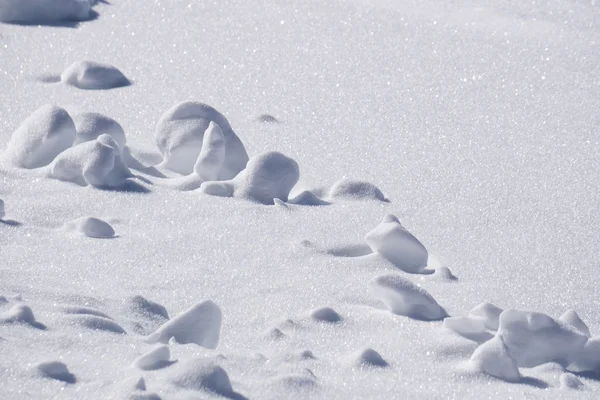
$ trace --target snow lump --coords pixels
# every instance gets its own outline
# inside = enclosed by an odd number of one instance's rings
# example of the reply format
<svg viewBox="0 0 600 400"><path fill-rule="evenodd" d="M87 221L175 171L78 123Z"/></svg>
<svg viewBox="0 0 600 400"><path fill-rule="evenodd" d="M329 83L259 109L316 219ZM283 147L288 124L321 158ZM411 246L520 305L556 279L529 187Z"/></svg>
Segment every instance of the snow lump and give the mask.
<svg viewBox="0 0 600 400"><path fill-rule="evenodd" d="M40 24L67 21L83 21L91 18L91 7L90 0L2 0L0 3L0 22L32 24Z"/></svg>
<svg viewBox="0 0 600 400"><path fill-rule="evenodd" d="M113 66L92 61L80 61L72 64L61 74L61 81L65 84L73 86L80 89L97 90L111 89L130 85L131 83L120 70Z"/></svg>

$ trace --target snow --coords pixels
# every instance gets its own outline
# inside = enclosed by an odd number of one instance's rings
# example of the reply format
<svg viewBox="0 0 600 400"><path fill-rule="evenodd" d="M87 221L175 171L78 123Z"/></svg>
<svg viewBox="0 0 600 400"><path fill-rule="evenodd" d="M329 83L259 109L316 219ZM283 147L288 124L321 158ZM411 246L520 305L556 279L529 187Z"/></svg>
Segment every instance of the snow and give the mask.
<svg viewBox="0 0 600 400"><path fill-rule="evenodd" d="M376 367L388 367L389 365L378 352L370 348L365 349L360 351L355 355L355 363L357 366Z"/></svg>
<svg viewBox="0 0 600 400"><path fill-rule="evenodd" d="M182 388L195 391L209 391L229 398L234 392L227 372L221 367L213 362L202 359L193 359L187 362L179 364L173 370L169 371L167 378L170 383Z"/></svg>
<svg viewBox="0 0 600 400"><path fill-rule="evenodd" d="M6 214L5 213L5 205L3 200L1 198L0 200L0 220L4 218Z"/></svg>
<svg viewBox="0 0 600 400"><path fill-rule="evenodd" d="M324 322L332 323L336 323L342 320L342 317L333 308L329 307L321 307L312 311L310 315L314 320Z"/></svg>
<svg viewBox="0 0 600 400"><path fill-rule="evenodd" d="M106 239L115 237L115 232L110 224L98 218L92 217L82 217L65 223L62 229L68 233L73 233L93 238L99 238Z"/></svg>
<svg viewBox="0 0 600 400"><path fill-rule="evenodd" d="M61 74L60 78L63 83L80 89L93 90L103 90L117 88L130 85L131 83L127 77L118 69L111 65L85 60L73 63Z"/></svg>
<svg viewBox="0 0 600 400"><path fill-rule="evenodd" d="M566 311L559 319L561 321L576 328L579 332L583 334L590 339L591 334L589 329L585 323L584 323L576 312L576 311L571 309Z"/></svg>
<svg viewBox="0 0 600 400"><path fill-rule="evenodd" d="M91 5L89 0L2 0L0 3L0 22L23 23L39 24L42 23L50 23L64 21L83 21L91 18Z"/></svg>
<svg viewBox="0 0 600 400"><path fill-rule="evenodd" d="M68 368L63 362L59 361L45 361L47 362L42 362L34 366L34 370L44 377L48 378L53 379L67 383L75 383L76 379L74 375L70 372Z"/></svg>
<svg viewBox="0 0 600 400"><path fill-rule="evenodd" d="M0 399L224 398L201 385L179 385L171 378L183 371L201 378L202 365L211 364L225 370L232 390L226 397L272 399L422 398L501 399L539 398L598 399L598 284L600 277L597 228L600 224L598 115L599 1L343 0L289 2L270 0L135 2L95 2L87 22L55 21L0 24L0 195L7 213L0 223ZM210 181L212 189L231 197L208 196L200 190L204 179L194 171L211 121L222 130L228 159L227 125L200 115L171 122L181 128L189 126L195 139L183 144L171 139L186 168L183 172L161 164L169 154L157 145L155 134L163 113L183 101L209 104L225 117L247 155L238 159L237 171ZM201 299L211 299L223 313L215 350L168 337L169 365L149 371L133 367L131 363L154 347L143 340ZM120 159L133 175L111 187L84 181L82 163L73 162L74 180L48 179L49 166L65 152L96 141L104 133L112 137L108 159ZM268 192L268 207L242 191L235 175L246 168L249 158L275 151L296 162L300 175L286 197ZM428 252L417 274L402 269L367 244L364 237L388 214L394 215ZM6 157L12 133L42 104L57 104L73 119L61 149L43 141L53 125L36 119L18 142L32 146L16 156L17 162L39 151L46 159L46 166L22 167ZM83 90L57 81L57 73L84 59L117 67L133 84L115 90ZM404 306L422 292L369 288L369 280L393 273L425 291L452 317L427 322L391 312L387 305ZM500 334L499 310L531 310L549 316L560 327L546 330L513 327L511 335ZM84 216L101 218L117 233L112 240L101 240L64 232L63 225ZM89 128L90 141L74 144L83 133L78 117L92 113L117 121L126 139L124 147L110 126ZM34 366L43 361L61 361L76 378L72 384L41 376ZM377 350L389 367L357 366L358 356L365 349ZM489 352L478 368L469 361L475 351L499 338L507 344ZM327 306L343 317L339 324L313 320L311 311ZM534 363L557 360L530 368L518 366L519 380L510 360L522 353ZM32 310L35 323L12 320L8 312L19 304L16 314L26 318L25 306ZM478 344L443 326L458 322L459 333L481 333ZM582 383L581 390L565 387L563 374L572 374ZM571 355L573 336L586 343ZM280 123L256 121L259 115L274 116ZM575 318L572 309L592 334L589 339ZM114 323L127 334L107 329Z"/></svg>
<svg viewBox="0 0 600 400"><path fill-rule="evenodd" d="M343 178L335 183L330 189L329 194L329 198L334 199L359 200L369 200L388 201L379 188L369 182L345 178Z"/></svg>
<svg viewBox="0 0 600 400"><path fill-rule="evenodd" d="M74 145L95 140L102 134L108 134L116 143L121 151L123 150L126 144L126 140L125 133L121 125L113 119L107 116L98 113L90 112L85 112L72 115L77 131Z"/></svg>
<svg viewBox="0 0 600 400"><path fill-rule="evenodd" d="M487 341L476 349L471 358L471 361L476 369L486 373L496 378L509 382L516 382L520 381L521 377L516 361L511 357L501 336L497 336L492 339Z"/></svg>
<svg viewBox="0 0 600 400"><path fill-rule="evenodd" d="M156 346L136 359L133 363L133 366L142 370L152 370L162 368L169 365L171 355L169 347L161 344Z"/></svg>

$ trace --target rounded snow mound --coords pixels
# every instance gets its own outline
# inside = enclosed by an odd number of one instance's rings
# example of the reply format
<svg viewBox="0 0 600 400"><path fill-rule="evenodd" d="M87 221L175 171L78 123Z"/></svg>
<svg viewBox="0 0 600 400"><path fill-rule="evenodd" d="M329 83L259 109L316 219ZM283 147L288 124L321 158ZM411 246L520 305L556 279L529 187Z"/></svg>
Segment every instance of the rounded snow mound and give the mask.
<svg viewBox="0 0 600 400"><path fill-rule="evenodd" d="M102 134L95 140L79 144L68 149L58 155L49 167L48 177L74 183L83 186L90 185L96 187L118 187L124 184L127 179L133 176L128 168L123 161L117 143L108 134Z"/></svg>
<svg viewBox="0 0 600 400"><path fill-rule="evenodd" d="M274 199L287 200L291 190L299 180L299 168L297 162L279 152L270 151L259 154L251 158L246 167L240 174L230 181L209 181L202 184L200 191L211 195L241 198L269 205L274 204Z"/></svg>
<svg viewBox="0 0 600 400"><path fill-rule="evenodd" d="M199 391L206 390L229 398L234 392L227 372L221 367L208 360L199 358L190 360L186 362L179 363L176 368L170 370L166 377L171 384L183 389Z"/></svg>
<svg viewBox="0 0 600 400"><path fill-rule="evenodd" d="M76 380L74 375L70 372L67 366L63 362L57 361L48 361L36 364L33 368L38 374L44 377L61 381L67 383L75 383Z"/></svg>
<svg viewBox="0 0 600 400"><path fill-rule="evenodd" d="M211 106L198 102L188 101L175 105L162 116L157 125L156 132L156 141L163 158L162 167L184 175L189 175L194 171L194 167L203 148L204 136L212 121L218 126L222 132L224 143L224 158L217 180L226 180L234 178L238 173L244 169L249 159L243 144L231 127L227 119L219 112Z"/></svg>
<svg viewBox="0 0 600 400"><path fill-rule="evenodd" d="M2 0L0 3L0 22L19 23L33 24L34 23L48 23L64 21L83 21L91 18L91 5L89 0Z"/></svg>
<svg viewBox="0 0 600 400"><path fill-rule="evenodd" d="M354 356L354 361L355 365L359 366L374 367L379 367L384 368L389 366L389 363L382 357L380 353L371 348L367 348L358 352Z"/></svg>
<svg viewBox="0 0 600 400"><path fill-rule="evenodd" d="M364 181L343 178L335 183L329 190L329 197L332 199L357 200L368 200L389 201L381 191L381 190L371 183Z"/></svg>
<svg viewBox="0 0 600 400"><path fill-rule="evenodd" d="M29 325L39 329L45 329L45 326L37 321L31 308L24 304L17 304L4 313L0 314L0 323L21 323Z"/></svg>
<svg viewBox="0 0 600 400"><path fill-rule="evenodd" d="M376 296L394 313L399 315L403 315L414 319L427 321L442 320L448 316L446 312L426 290L416 285L399 275L391 274L376 276L369 283Z"/></svg>
<svg viewBox="0 0 600 400"><path fill-rule="evenodd" d="M312 311L310 315L311 315L312 319L316 320L316 321L332 323L336 323L342 320L342 316L332 308L327 306L325 307L318 308Z"/></svg>
<svg viewBox="0 0 600 400"><path fill-rule="evenodd" d="M82 89L93 90L100 90L116 88L130 85L131 83L120 70L113 66L92 61L80 61L72 64L61 74L61 81L66 84Z"/></svg>
<svg viewBox="0 0 600 400"><path fill-rule="evenodd" d="M32 113L13 134L4 153L4 157L12 166L30 169L42 167L51 163L57 155L72 146L76 136L75 124L67 112L62 108L52 105L44 105Z"/></svg>
<svg viewBox="0 0 600 400"><path fill-rule="evenodd" d="M483 372L502 380L510 382L516 382L520 381L521 377L516 361L510 355L501 337L497 336L492 339L487 341L476 349L471 358L471 362L477 371Z"/></svg>
<svg viewBox="0 0 600 400"><path fill-rule="evenodd" d="M161 368L170 364L170 359L171 355L169 347L166 345L160 344L155 347L146 353L137 358L133 363L133 366L142 370L152 370Z"/></svg>
<svg viewBox="0 0 600 400"><path fill-rule="evenodd" d="M126 144L126 140L125 133L121 125L113 119L107 116L93 112L82 113L77 114L72 117L76 127L76 138L73 145L76 145L95 140L102 134L107 134L115 141L121 151L122 151Z"/></svg>
<svg viewBox="0 0 600 400"><path fill-rule="evenodd" d="M63 228L66 231L80 234L92 238L112 238L115 236L115 232L111 225L100 219L92 217L82 217L66 223Z"/></svg>

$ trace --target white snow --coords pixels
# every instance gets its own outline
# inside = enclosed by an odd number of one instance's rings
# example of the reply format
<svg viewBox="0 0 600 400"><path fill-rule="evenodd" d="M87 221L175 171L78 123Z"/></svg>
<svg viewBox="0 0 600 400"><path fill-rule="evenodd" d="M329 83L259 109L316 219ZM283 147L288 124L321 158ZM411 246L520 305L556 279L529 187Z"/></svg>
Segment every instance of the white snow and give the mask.
<svg viewBox="0 0 600 400"><path fill-rule="evenodd" d="M355 365L359 366L374 367L388 367L389 365L388 363L378 352L371 348L367 348L357 352L354 357L355 361Z"/></svg>
<svg viewBox="0 0 600 400"><path fill-rule="evenodd" d="M82 217L65 223L62 228L65 232L78 234L92 238L104 238L102 239L112 238L115 236L115 232L111 225L101 219L93 217Z"/></svg>
<svg viewBox="0 0 600 400"><path fill-rule="evenodd" d="M0 324L5 324L20 323L28 325L40 329L45 329L45 326L37 321L31 308L24 304L16 304L7 311L0 313Z"/></svg>
<svg viewBox="0 0 600 400"><path fill-rule="evenodd" d="M428 321L444 319L448 315L445 311L425 289L416 285L407 279L397 274L388 274L375 277L369 283L374 293L393 313L406 316L415 319Z"/></svg>
<svg viewBox="0 0 600 400"><path fill-rule="evenodd" d="M3 155L9 164L18 167L30 169L37 168L50 164L58 154L67 149L73 144L76 136L76 129L73 121L65 109L52 105L44 105L31 114L19 127L13 134Z"/></svg>
<svg viewBox="0 0 600 400"><path fill-rule="evenodd" d="M443 324L444 327L468 339L479 343L483 343L493 338L494 334L488 331L486 327L484 318L459 316L461 317L451 317L444 319Z"/></svg>
<svg viewBox="0 0 600 400"><path fill-rule="evenodd" d="M171 355L169 347L166 345L161 344L156 346L136 359L133 363L134 367L144 370L151 370L161 368L169 364L170 359Z"/></svg>
<svg viewBox="0 0 600 400"><path fill-rule="evenodd" d="M68 383L75 383L76 379L74 375L70 372L67 366L63 362L59 361L46 361L38 364L33 367L36 372L45 377L61 381Z"/></svg>
<svg viewBox="0 0 600 400"><path fill-rule="evenodd" d="M73 86L80 89L95 90L103 90L117 88L130 85L131 83L127 77L118 69L114 66L93 61L84 60L73 63L61 74L61 81L65 84Z"/></svg>
<svg viewBox="0 0 600 400"><path fill-rule="evenodd" d="M589 329L585 323L584 323L576 312L576 311L571 309L566 311L559 319L561 321L576 328L579 332L583 334L590 339L591 334Z"/></svg>
<svg viewBox="0 0 600 400"><path fill-rule="evenodd" d="M369 200L388 201L379 188L369 182L345 178L344 178L337 181L330 189L329 194L329 198L333 199L356 200Z"/></svg>
<svg viewBox="0 0 600 400"><path fill-rule="evenodd" d="M571 373L565 372L560 375L560 388L567 390L581 390L585 388L585 386L576 376Z"/></svg>
<svg viewBox="0 0 600 400"><path fill-rule="evenodd" d="M571 357L573 362L568 368L577 371L592 371L600 374L600 337L591 337L578 352Z"/></svg>
<svg viewBox="0 0 600 400"><path fill-rule="evenodd" d="M196 175L204 181L209 181L218 180L225 160L226 152L224 135L220 127L212 120L204 133L202 147L197 160L194 166L194 171Z"/></svg>
<svg viewBox="0 0 600 400"><path fill-rule="evenodd" d="M512 358L507 349L501 336L499 335L487 341L477 348L471 357L471 361L476 369L497 378L510 382L516 382L520 381L521 377L516 361Z"/></svg>
<svg viewBox="0 0 600 400"><path fill-rule="evenodd" d="M490 303L482 303L469 311L469 316L477 318L481 318L484 322L486 328L492 330L497 331L499 328L500 316L503 311L502 309Z"/></svg>
<svg viewBox="0 0 600 400"><path fill-rule="evenodd" d="M0 0L0 22L37 24L50 23L64 21L83 21L90 18L91 5L89 0Z"/></svg>
<svg viewBox="0 0 600 400"><path fill-rule="evenodd" d="M227 372L221 367L213 362L204 359L198 358L177 365L168 372L167 380L172 384L179 387L190 390L199 391L206 390L229 398L234 392Z"/></svg>
<svg viewBox="0 0 600 400"><path fill-rule="evenodd" d="M3 200L1 198L0 200L0 219L4 218L6 214L5 213L5 205Z"/></svg>
<svg viewBox="0 0 600 400"><path fill-rule="evenodd" d="M115 141L121 151L123 150L126 144L126 138L125 133L121 125L113 119L107 116L93 112L85 112L83 113L73 114L72 118L75 124L77 132L74 145L95 140L102 134L107 134Z"/></svg>
<svg viewBox="0 0 600 400"><path fill-rule="evenodd" d="M324 322L332 323L336 323L342 320L342 317L333 308L325 306L327 307L321 307L311 311L311 316L314 320Z"/></svg>
<svg viewBox="0 0 600 400"><path fill-rule="evenodd" d="M194 343L205 348L214 349L218 345L221 327L222 314L219 306L209 300L207 300L196 304L164 324L155 332L146 338L146 342L167 344L172 337L179 343L182 344Z"/></svg>

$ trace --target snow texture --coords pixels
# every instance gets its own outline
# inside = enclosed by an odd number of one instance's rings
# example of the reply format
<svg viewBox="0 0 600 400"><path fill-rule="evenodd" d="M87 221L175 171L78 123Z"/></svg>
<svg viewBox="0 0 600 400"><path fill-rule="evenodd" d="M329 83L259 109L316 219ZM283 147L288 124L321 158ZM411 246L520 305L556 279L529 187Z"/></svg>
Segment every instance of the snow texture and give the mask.
<svg viewBox="0 0 600 400"><path fill-rule="evenodd" d="M61 81L65 84L73 86L80 89L93 90L103 90L123 87L132 84L119 69L111 65L86 60L73 63L61 73Z"/></svg>
<svg viewBox="0 0 600 400"><path fill-rule="evenodd" d="M403 227L396 216L390 214L385 216L382 222L365 236L365 240L373 251L378 253L391 262L398 268L406 272L414 273L418 273L423 271L427 265L428 257L428 253L426 249L416 237Z"/></svg>
<svg viewBox="0 0 600 400"><path fill-rule="evenodd" d="M336 182L331 188L329 192L329 198L333 199L352 200L369 200L388 201L379 188L369 182L345 178L343 178Z"/></svg>
<svg viewBox="0 0 600 400"><path fill-rule="evenodd" d="M48 361L46 362L42 362L34 366L34 370L42 376L48 378L53 379L67 383L75 383L76 379L74 375L70 372L67 366L63 362L57 361Z"/></svg>
<svg viewBox="0 0 600 400"><path fill-rule="evenodd" d="M65 109L52 105L46 105L39 108L29 116L13 134L5 152L4 157L12 166L30 169L42 167L51 163L58 154L72 146L76 136L76 129L73 121Z"/></svg>
<svg viewBox="0 0 600 400"><path fill-rule="evenodd" d="M476 369L497 378L510 382L516 382L520 381L521 377L516 361L510 355L503 341L502 337L498 335L479 346L472 355L471 361Z"/></svg>
<svg viewBox="0 0 600 400"><path fill-rule="evenodd" d="M469 312L469 316L477 318L481 318L484 322L486 328L495 331L499 330L499 324L500 316L503 311L502 309L490 303L482 303L475 307Z"/></svg>
<svg viewBox="0 0 600 400"><path fill-rule="evenodd" d="M568 310L558 319L566 324L567 324L572 326L587 337L590 338L591 334L589 329L586 324L582 321L578 314L573 310Z"/></svg>
<svg viewBox="0 0 600 400"><path fill-rule="evenodd" d="M93 217L82 217L66 223L63 227L64 232L74 233L92 238L97 238L106 239L115 237L115 232L111 225L100 219Z"/></svg>
<svg viewBox="0 0 600 400"><path fill-rule="evenodd" d="M32 24L40 24L64 21L82 21L90 19L91 6L89 0L0 0L0 22Z"/></svg>
<svg viewBox="0 0 600 400"><path fill-rule="evenodd" d="M571 373L566 372L561 374L559 378L560 384L560 388L564 390L581 390L585 389L585 386L581 380Z"/></svg>
<svg viewBox="0 0 600 400"><path fill-rule="evenodd" d="M427 321L440 320L448 316L446 312L426 290L416 285L400 275L394 274L388 274L375 277L369 283L374 293L393 313L406 316L414 319Z"/></svg>
<svg viewBox="0 0 600 400"><path fill-rule="evenodd" d="M466 316L461 316L459 317L451 317L444 319L443 326L448 329L449 329L463 337L478 343L482 343L491 339L495 336L486 329L485 321L483 318Z"/></svg>
<svg viewBox="0 0 600 400"><path fill-rule="evenodd" d="M107 134L115 141L122 152L126 144L126 140L125 133L122 127L118 122L111 118L102 114L93 112L86 112L73 115L72 116L77 131L74 145L95 140L102 134Z"/></svg>
<svg viewBox="0 0 600 400"><path fill-rule="evenodd" d="M183 363L179 363L176 367L169 372L167 378L170 383L178 387L190 390L198 391L207 390L226 397L232 397L233 389L227 372L220 366L209 360L197 358L199 359L193 359Z"/></svg>
<svg viewBox="0 0 600 400"><path fill-rule="evenodd" d="M45 329L45 326L37 321L31 308L24 304L17 304L5 312L0 314L0 324L5 324L20 323L28 325L38 329Z"/></svg>
<svg viewBox="0 0 600 400"><path fill-rule="evenodd" d="M164 324L155 332L146 338L146 342L151 343L160 343L167 344L171 338L175 339L177 343L183 344L194 343L200 346L211 349L215 349L218 345L221 326L222 314L219 306L209 300L207 300L196 304Z"/></svg>
<svg viewBox="0 0 600 400"><path fill-rule="evenodd" d="M203 146L204 136L212 121L220 128L225 143L225 158L219 174L219 180L226 180L234 178L238 173L244 169L249 159L243 144L233 130L225 117L211 106L202 103L189 101L177 104L168 110L160 119L156 128L156 143L163 156L164 160L160 166L183 175L188 175L192 173L197 162ZM213 128L211 132L215 135L214 141L218 142L218 135Z"/></svg>
<svg viewBox="0 0 600 400"><path fill-rule="evenodd" d="M171 355L170 351L169 346L162 344L156 346L136 359L133 363L134 367L144 370L153 370L161 368L170 364L170 359Z"/></svg>

